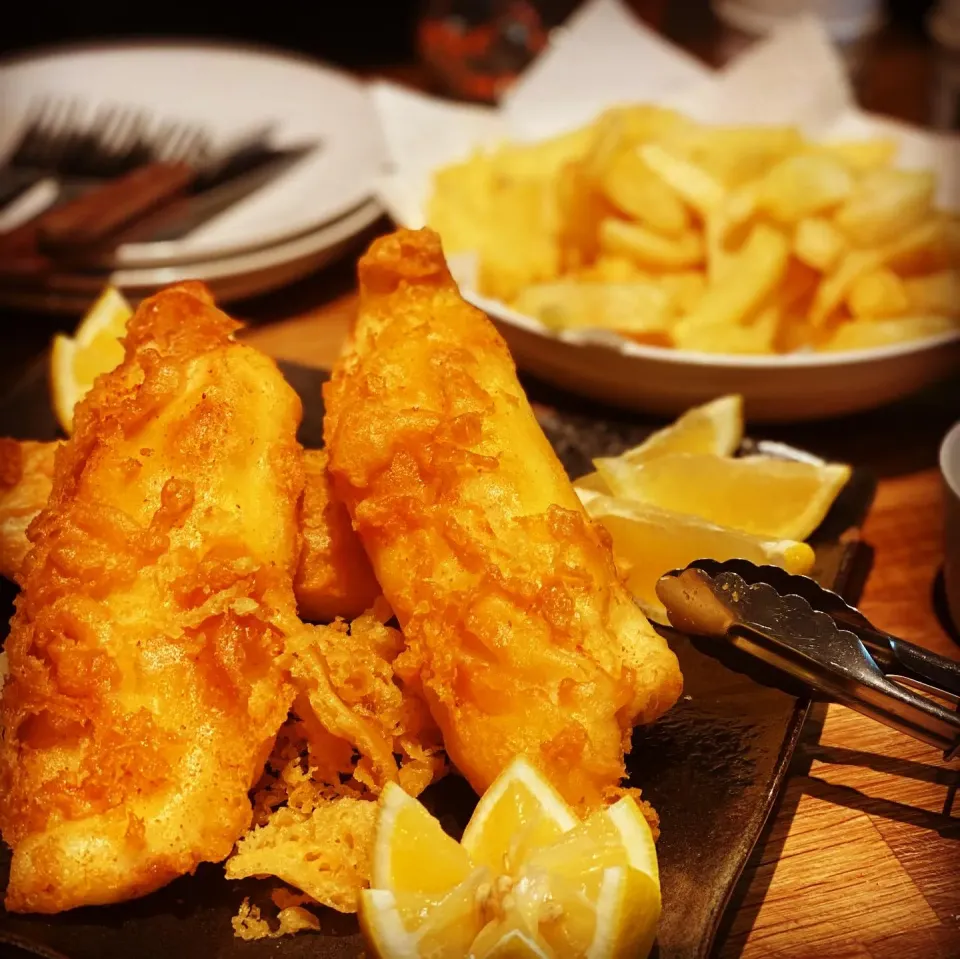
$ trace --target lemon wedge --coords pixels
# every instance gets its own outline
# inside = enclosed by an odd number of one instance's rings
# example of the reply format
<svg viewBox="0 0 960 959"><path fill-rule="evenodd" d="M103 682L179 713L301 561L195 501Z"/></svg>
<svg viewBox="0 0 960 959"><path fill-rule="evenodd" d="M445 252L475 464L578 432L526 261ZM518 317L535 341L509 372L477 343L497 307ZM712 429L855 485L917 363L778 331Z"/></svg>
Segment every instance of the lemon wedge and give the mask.
<svg viewBox="0 0 960 959"><path fill-rule="evenodd" d="M709 522L698 517L579 489L578 494L589 515L602 524L610 535L618 566L625 575L628 587L647 616L659 623L669 624L666 611L656 594L656 582L666 571L683 568L696 559L709 558L721 561L736 558L746 559L755 563L779 566L795 574L808 574L813 567L815 554L808 544L791 539L762 537Z"/></svg>
<svg viewBox="0 0 960 959"><path fill-rule="evenodd" d="M742 440L744 426L742 397L735 394L725 396L685 412L675 422L652 434L641 444L616 457L597 459L595 463L599 472L590 473L574 482L576 487L603 493L613 493L606 481L606 472L641 464L671 453L697 453L730 456L736 452Z"/></svg>
<svg viewBox="0 0 960 959"><path fill-rule="evenodd" d="M710 522L754 535L782 539L804 540L816 529L850 476L850 466L838 464L821 464L761 456L726 458L708 454L672 453L638 465L617 461L597 462L601 476L614 496L697 516Z"/></svg>
<svg viewBox="0 0 960 959"><path fill-rule="evenodd" d="M124 352L121 340L132 312L130 305L117 289L108 286L83 318L72 337L59 334L54 338L51 355L50 378L53 405L59 424L69 436L72 432L73 412L76 405L90 389L96 377L115 368L123 358Z"/></svg>
<svg viewBox="0 0 960 959"><path fill-rule="evenodd" d="M361 893L360 920L371 949L382 959L420 959L427 956L485 959L645 957L653 944L661 905L658 868L652 831L635 801L628 796L581 822L556 791L528 761L518 757L483 795L459 843L447 835L419 802L392 783L384 790L373 856L371 888Z"/></svg>

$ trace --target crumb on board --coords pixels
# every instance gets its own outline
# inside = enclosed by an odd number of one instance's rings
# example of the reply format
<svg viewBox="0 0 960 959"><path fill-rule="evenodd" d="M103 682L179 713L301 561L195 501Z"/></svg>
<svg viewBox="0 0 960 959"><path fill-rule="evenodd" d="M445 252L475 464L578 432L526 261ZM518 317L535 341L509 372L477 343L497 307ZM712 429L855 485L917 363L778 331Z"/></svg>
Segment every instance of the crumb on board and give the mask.
<svg viewBox="0 0 960 959"><path fill-rule="evenodd" d="M250 904L249 899L245 897L237 913L231 920L235 937L248 941L279 938L286 935L291 935L304 930L318 931L320 927L319 918L301 905L292 905L281 909L277 917L277 926L274 930L268 921L262 917L258 906Z"/></svg>

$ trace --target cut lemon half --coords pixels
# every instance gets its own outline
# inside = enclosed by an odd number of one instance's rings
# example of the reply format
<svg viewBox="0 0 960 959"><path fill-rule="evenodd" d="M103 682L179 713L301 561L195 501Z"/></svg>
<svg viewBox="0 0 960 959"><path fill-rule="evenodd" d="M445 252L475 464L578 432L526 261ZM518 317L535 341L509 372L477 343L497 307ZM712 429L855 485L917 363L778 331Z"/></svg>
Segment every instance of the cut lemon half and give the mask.
<svg viewBox="0 0 960 959"><path fill-rule="evenodd" d="M673 453L635 466L619 461L601 465L601 474L614 496L700 517L710 522L759 536L798 540L806 539L821 522L851 474L850 466L838 464L820 464L760 456L727 458L705 454Z"/></svg>
<svg viewBox="0 0 960 959"><path fill-rule="evenodd" d="M779 566L794 574L809 574L815 559L814 551L808 544L790 539L761 537L712 523L695 516L671 511L641 503L584 491L577 491L589 515L603 525L611 537L618 566L624 574L628 587L647 616L659 623L669 624L666 611L656 594L656 581L666 572L685 567L695 560L708 558L720 561L736 558L745 559L755 563Z"/></svg>
<svg viewBox="0 0 960 959"><path fill-rule="evenodd" d="M74 408L90 389L96 377L115 368L123 358L124 353L121 341L133 310L121 293L113 287L108 286L84 317L72 337L59 334L55 336L51 354L50 376L53 406L60 425L69 436L72 431Z"/></svg>
<svg viewBox="0 0 960 959"><path fill-rule="evenodd" d="M581 822L549 783L522 757L510 765L481 799L460 843L446 835L420 803L394 784L384 790L374 850L371 888L361 893L360 922L372 950L383 959L420 959L424 957L474 957L478 959L645 957L653 944L661 905L656 851L650 827L634 800L628 796Z"/></svg>
<svg viewBox="0 0 960 959"><path fill-rule="evenodd" d="M599 470L575 481L576 487L603 493L614 493L607 481L606 472L630 465L637 465L671 453L701 453L719 456L731 456L739 448L743 435L743 405L741 396L733 394L722 397L686 412L670 425L652 434L641 444L616 457L604 458L593 461Z"/></svg>

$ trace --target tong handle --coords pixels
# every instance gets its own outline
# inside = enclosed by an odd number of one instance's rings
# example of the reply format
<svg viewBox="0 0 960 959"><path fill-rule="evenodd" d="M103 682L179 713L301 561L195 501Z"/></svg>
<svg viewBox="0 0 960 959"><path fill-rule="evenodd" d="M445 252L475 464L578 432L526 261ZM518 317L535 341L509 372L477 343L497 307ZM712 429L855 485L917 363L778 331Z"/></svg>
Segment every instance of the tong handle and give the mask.
<svg viewBox="0 0 960 959"><path fill-rule="evenodd" d="M891 677L902 677L909 681L914 682L936 694L943 694L955 703L960 703L960 661L947 658L932 651L885 633L877 631L859 629L855 631L883 672Z"/></svg>
<svg viewBox="0 0 960 959"><path fill-rule="evenodd" d="M888 678L859 643L860 652L849 648L841 672L835 672L836 661L829 651L813 646L803 650L785 645L780 637L758 625L740 623L730 627L727 635L753 655L801 679L831 699L944 751L944 758L949 760L960 754L960 715Z"/></svg>

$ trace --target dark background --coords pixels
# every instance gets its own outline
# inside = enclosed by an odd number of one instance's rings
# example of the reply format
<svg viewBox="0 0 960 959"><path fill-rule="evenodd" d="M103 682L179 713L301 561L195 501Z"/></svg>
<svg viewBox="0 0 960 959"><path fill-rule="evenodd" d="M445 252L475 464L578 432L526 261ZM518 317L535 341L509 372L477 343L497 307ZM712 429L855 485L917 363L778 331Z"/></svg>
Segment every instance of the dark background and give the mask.
<svg viewBox="0 0 960 959"><path fill-rule="evenodd" d="M267 0L189 3L172 0L132 0L56 2L49 0L11 0L3 5L3 28L0 32L0 53L9 55L37 45L117 38L166 36L229 39L280 46L349 66L368 66L406 61L414 56L415 23L420 7L418 0Z"/></svg>
<svg viewBox="0 0 960 959"><path fill-rule="evenodd" d="M0 56L16 53L39 45L130 37L197 37L239 40L282 47L350 67L362 68L409 62L416 57L415 29L417 18L429 4L416 0L281 0L185 3L174 0L74 0L68 3L51 0L9 0L3 6L3 28L0 32ZM641 16L674 35L695 34L712 26L707 0L627 0ZM932 0L887 0L891 19L908 32L919 32ZM453 0L475 8L483 7L486 0ZM545 0L545 6L571 5L560 0ZM433 0L433 9L444 7L444 0Z"/></svg>

